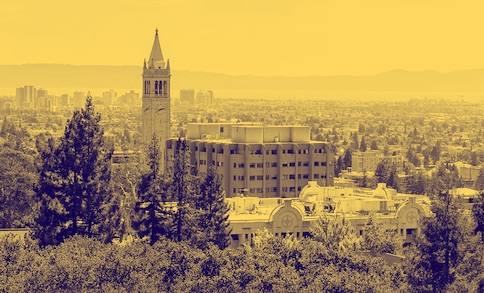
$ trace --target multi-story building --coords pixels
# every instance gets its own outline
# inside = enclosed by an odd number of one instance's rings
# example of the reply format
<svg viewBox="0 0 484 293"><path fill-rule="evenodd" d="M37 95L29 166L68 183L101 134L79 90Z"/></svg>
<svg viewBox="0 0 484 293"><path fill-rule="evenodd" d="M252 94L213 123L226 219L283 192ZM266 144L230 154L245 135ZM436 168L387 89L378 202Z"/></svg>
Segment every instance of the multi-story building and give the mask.
<svg viewBox="0 0 484 293"><path fill-rule="evenodd" d="M296 197L304 186L310 181L314 181L323 186L332 186L334 181L334 153L330 145L324 142L310 141L310 126L267 126L247 124L188 123L187 138L191 153L191 164L196 164L201 172L205 172L212 167L222 178L223 187L228 197L237 196L240 192L260 197ZM166 166L170 166L170 162L174 155L175 146L177 139L172 138L167 141L166 148Z"/></svg>
<svg viewBox="0 0 484 293"><path fill-rule="evenodd" d="M160 151L163 155L166 140L170 137L170 78L171 76L169 59L165 65L158 35L158 30L156 30L155 38L149 60L144 62L143 73L142 117L142 139L143 143L148 145L155 134L159 141Z"/></svg>
<svg viewBox="0 0 484 293"><path fill-rule="evenodd" d="M117 102L117 94L112 88L111 90L104 92L103 93L103 101L105 106L107 107L115 105Z"/></svg>
<svg viewBox="0 0 484 293"><path fill-rule="evenodd" d="M400 155L390 156L386 156L380 151L373 150L371 151L361 152L357 152L353 153L352 158L352 162L351 171L359 173L362 172L375 172L376 169L379 163L385 159L396 165L397 169L399 173L403 171L403 157Z"/></svg>
<svg viewBox="0 0 484 293"><path fill-rule="evenodd" d="M419 232L420 228L419 224L422 219L431 215L429 197L404 194L398 194L395 190L386 188L385 184L380 184L376 190L367 190L348 188L322 187L314 182L309 182L299 194L298 198L289 199L279 198L265 198L241 196L226 199L230 209L228 220L230 224L232 243L232 247L251 243L253 236L260 231L266 230L277 237L284 237L288 235L292 235L297 238L305 237L311 235L311 228L324 216L329 219L338 217L347 220L355 230L356 234L360 236L364 235L369 216L373 214L384 230L397 231L397 236L401 238L404 243L413 243L415 234Z"/></svg>
<svg viewBox="0 0 484 293"><path fill-rule="evenodd" d="M26 86L19 88L16 89L16 97L18 105L23 108L31 108L35 107L35 102L37 93L36 88L30 85L26 85Z"/></svg>
<svg viewBox="0 0 484 293"><path fill-rule="evenodd" d="M195 90L193 89L181 89L180 92L180 102L183 104L189 105L193 105L195 100Z"/></svg>
<svg viewBox="0 0 484 293"><path fill-rule="evenodd" d="M214 94L213 90L200 90L197 92L196 99L196 103L199 104L212 104L213 102L213 98Z"/></svg>
<svg viewBox="0 0 484 293"><path fill-rule="evenodd" d="M72 101L69 100L69 98L67 98L67 102L64 98L64 103L63 103L64 105L66 101L68 105L71 104L76 108L84 108L85 106L86 100L86 96L84 92L74 92L73 94Z"/></svg>

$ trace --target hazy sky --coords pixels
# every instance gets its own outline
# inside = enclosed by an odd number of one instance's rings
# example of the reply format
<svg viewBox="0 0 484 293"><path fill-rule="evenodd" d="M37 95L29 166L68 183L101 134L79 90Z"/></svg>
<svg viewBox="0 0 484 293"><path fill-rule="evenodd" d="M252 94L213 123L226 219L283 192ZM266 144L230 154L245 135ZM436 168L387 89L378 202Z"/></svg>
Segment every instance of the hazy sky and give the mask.
<svg viewBox="0 0 484 293"><path fill-rule="evenodd" d="M273 75L302 75L373 74L395 69L418 70L432 69L445 72L461 69L484 68L484 0L353 0L246 0L240 1L218 0L90 0L76 1L54 0L26 0L10 1L2 0L0 6L0 64L50 63L106 65L142 65L143 59L149 57L155 30L158 26L164 56L170 58L172 68L234 74Z"/></svg>

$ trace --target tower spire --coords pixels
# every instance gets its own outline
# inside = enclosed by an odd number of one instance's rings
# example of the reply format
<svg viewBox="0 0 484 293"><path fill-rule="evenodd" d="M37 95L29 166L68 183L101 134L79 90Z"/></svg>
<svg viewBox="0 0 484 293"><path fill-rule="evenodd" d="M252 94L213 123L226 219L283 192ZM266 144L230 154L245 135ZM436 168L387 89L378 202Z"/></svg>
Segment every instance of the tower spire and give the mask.
<svg viewBox="0 0 484 293"><path fill-rule="evenodd" d="M158 33L158 29L156 29L155 37L150 56L149 61L149 68L165 68L165 64L159 40Z"/></svg>

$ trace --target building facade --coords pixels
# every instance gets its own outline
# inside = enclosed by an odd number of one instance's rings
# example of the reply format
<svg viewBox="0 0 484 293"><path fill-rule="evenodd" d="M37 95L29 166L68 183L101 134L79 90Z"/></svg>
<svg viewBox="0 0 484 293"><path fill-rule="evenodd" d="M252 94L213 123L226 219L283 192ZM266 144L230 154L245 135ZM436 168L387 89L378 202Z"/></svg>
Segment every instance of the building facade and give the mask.
<svg viewBox="0 0 484 293"><path fill-rule="evenodd" d="M380 184L376 190L355 190L351 188L321 187L313 181L308 183L303 189L297 198L290 199L280 198L264 198L240 196L226 199L230 209L228 220L230 224L232 240L231 246L235 247L245 244L250 244L255 234L265 229L277 237L283 237L290 235L299 238L310 236L312 227L318 222L321 217L334 218L340 217L348 221L355 230L356 235L363 236L370 214L374 214L377 222L382 224L382 229L395 231L404 243L413 243L415 235L420 231L419 224L423 218L430 216L430 200L425 196L419 196L403 194L399 194L394 190Z"/></svg>
<svg viewBox="0 0 484 293"><path fill-rule="evenodd" d="M357 152L353 153L352 158L352 162L351 171L359 173L366 172L370 172L374 173L379 163L385 159L390 161L391 163L396 165L397 171L399 173L403 172L403 158L401 155L391 156L386 156L380 151L373 150L371 151L361 152Z"/></svg>
<svg viewBox="0 0 484 293"><path fill-rule="evenodd" d="M242 194L260 197L297 197L302 188L310 181L314 181L323 186L332 186L334 182L334 153L330 145L324 142L310 141L310 126L266 126L250 124L189 123L187 131L187 140L191 153L191 163L197 166L200 172L205 172L212 167L222 178L223 187L228 198ZM177 140L173 138L167 141L166 148L166 166L170 166Z"/></svg>
<svg viewBox="0 0 484 293"><path fill-rule="evenodd" d="M143 81L142 108L142 142L148 145L151 141L154 134L158 137L161 154L165 153L164 148L165 142L170 136L170 76L171 78L169 60L165 63L159 41L158 30L156 30L155 38L149 60L145 60L144 64L142 77Z"/></svg>

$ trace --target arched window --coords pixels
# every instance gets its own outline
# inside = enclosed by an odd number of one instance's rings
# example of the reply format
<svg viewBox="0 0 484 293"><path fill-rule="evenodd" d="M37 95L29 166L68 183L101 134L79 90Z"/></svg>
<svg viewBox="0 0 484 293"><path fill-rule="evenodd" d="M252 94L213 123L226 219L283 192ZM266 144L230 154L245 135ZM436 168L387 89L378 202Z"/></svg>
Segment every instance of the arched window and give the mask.
<svg viewBox="0 0 484 293"><path fill-rule="evenodd" d="M158 94L158 81L155 81L155 94Z"/></svg>
<svg viewBox="0 0 484 293"><path fill-rule="evenodd" d="M159 81L159 93L162 94L163 94L163 90L162 81Z"/></svg>
<svg viewBox="0 0 484 293"><path fill-rule="evenodd" d="M164 87L163 91L164 89L163 93L166 94L167 94L167 82L165 81L163 81L163 89Z"/></svg>

